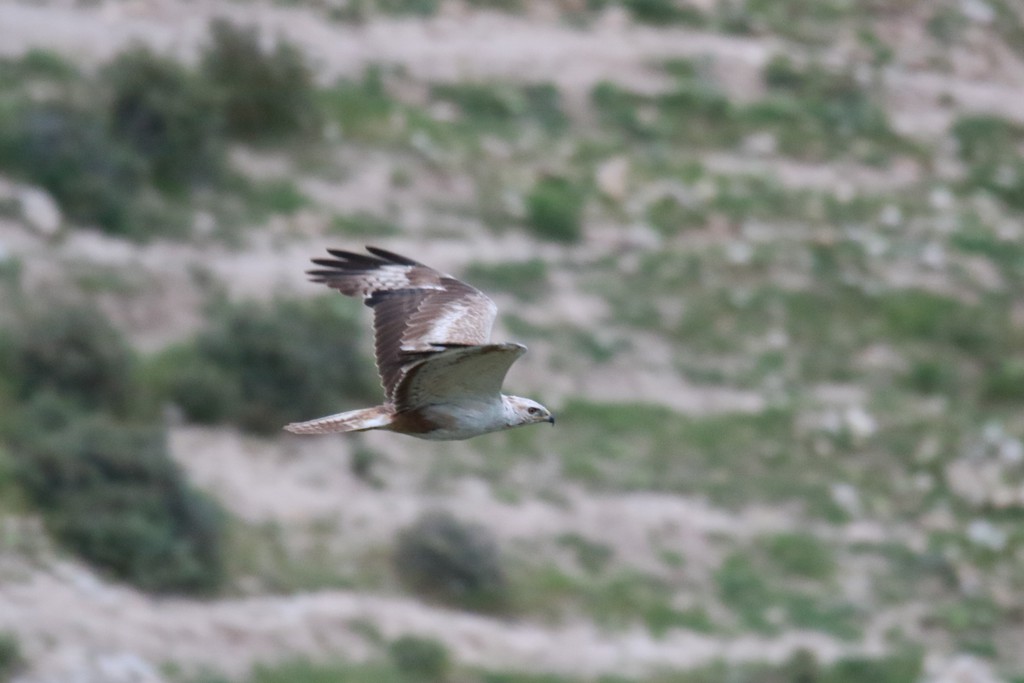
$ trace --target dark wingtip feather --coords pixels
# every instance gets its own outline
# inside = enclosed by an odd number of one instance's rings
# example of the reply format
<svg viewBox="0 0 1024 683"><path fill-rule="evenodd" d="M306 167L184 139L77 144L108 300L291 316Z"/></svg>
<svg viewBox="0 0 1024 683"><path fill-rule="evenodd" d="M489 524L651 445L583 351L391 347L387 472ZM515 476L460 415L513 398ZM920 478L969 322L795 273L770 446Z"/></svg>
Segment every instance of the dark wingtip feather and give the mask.
<svg viewBox="0 0 1024 683"><path fill-rule="evenodd" d="M411 259L378 247L367 245L366 248L370 253L394 264L412 266L421 266L423 264Z"/></svg>
<svg viewBox="0 0 1024 683"><path fill-rule="evenodd" d="M385 260L364 254L361 254L344 250L327 248L327 252L332 255L343 261L348 265L351 264L366 267L378 267L386 264Z"/></svg>

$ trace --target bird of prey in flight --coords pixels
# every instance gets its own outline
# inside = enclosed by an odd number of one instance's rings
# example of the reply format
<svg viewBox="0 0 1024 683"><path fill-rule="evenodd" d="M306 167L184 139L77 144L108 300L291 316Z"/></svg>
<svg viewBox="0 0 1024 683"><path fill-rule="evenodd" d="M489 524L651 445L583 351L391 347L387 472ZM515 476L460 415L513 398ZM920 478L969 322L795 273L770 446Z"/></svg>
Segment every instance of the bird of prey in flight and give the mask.
<svg viewBox="0 0 1024 683"><path fill-rule="evenodd" d="M319 268L308 271L313 282L322 283L348 296L359 297L374 311L375 360L386 398L380 406L345 412L285 426L287 431L299 434L386 430L432 440L461 440L491 432L541 422L555 423L550 410L530 399L500 393L508 368L527 351L525 346L515 343L490 343L490 336L497 309L493 301L474 287L416 261L376 247L367 247L368 255L339 250L327 249L333 258L311 259Z"/></svg>

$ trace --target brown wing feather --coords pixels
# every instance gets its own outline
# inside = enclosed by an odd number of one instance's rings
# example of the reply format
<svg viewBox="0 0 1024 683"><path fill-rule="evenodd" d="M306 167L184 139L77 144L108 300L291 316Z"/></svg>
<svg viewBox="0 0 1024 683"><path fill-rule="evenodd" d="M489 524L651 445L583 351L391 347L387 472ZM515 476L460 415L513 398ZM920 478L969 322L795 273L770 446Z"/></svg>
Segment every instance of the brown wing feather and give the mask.
<svg viewBox="0 0 1024 683"><path fill-rule="evenodd" d="M331 249L327 250L334 258L312 260L319 268L308 271L312 281L322 283L348 296L360 296L374 311L375 352L378 369L388 400L393 402L399 384L411 365L423 359L425 354L435 353L447 347L487 344L496 314L495 304L480 291L457 279L406 257L375 247L367 247L370 255Z"/></svg>

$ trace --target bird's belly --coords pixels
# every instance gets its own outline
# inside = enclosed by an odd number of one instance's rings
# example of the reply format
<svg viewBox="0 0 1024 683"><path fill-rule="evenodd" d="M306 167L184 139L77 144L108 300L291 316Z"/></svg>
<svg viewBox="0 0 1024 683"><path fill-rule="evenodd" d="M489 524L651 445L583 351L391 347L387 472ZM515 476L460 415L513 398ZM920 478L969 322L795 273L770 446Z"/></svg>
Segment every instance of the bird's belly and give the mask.
<svg viewBox="0 0 1024 683"><path fill-rule="evenodd" d="M423 407L422 414L425 419L436 426L433 430L413 434L417 437L430 440L461 440L502 429L506 427L501 404L470 403L472 404L439 404Z"/></svg>

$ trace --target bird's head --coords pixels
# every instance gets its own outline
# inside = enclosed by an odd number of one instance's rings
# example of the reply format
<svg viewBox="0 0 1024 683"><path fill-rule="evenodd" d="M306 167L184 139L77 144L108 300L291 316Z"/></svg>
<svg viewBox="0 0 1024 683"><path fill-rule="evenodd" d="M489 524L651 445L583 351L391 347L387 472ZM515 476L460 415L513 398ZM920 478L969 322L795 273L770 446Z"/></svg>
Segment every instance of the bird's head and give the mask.
<svg viewBox="0 0 1024 683"><path fill-rule="evenodd" d="M503 396L508 428L543 422L554 424L555 418L547 408L537 402L530 399L516 396Z"/></svg>

